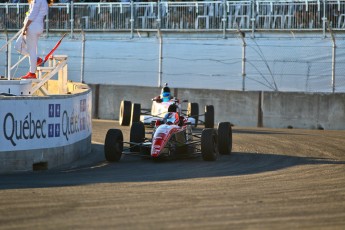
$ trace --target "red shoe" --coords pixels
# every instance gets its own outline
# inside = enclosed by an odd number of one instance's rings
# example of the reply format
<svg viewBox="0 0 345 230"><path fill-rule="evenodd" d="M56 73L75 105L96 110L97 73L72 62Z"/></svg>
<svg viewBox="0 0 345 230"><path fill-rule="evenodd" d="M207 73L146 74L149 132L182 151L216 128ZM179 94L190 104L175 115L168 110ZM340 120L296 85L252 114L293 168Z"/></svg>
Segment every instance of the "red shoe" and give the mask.
<svg viewBox="0 0 345 230"><path fill-rule="evenodd" d="M41 66L42 62L43 64L43 59L39 57L37 57L37 66Z"/></svg>
<svg viewBox="0 0 345 230"><path fill-rule="evenodd" d="M28 72L26 75L21 77L21 79L36 79L36 74L34 73Z"/></svg>

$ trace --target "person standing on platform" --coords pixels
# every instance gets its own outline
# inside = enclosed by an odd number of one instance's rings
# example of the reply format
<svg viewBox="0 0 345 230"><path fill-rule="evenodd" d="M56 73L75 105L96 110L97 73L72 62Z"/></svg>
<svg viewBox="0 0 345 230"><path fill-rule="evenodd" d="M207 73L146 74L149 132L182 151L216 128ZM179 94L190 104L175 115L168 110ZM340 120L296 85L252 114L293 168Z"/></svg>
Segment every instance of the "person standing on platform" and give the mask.
<svg viewBox="0 0 345 230"><path fill-rule="evenodd" d="M43 32L44 26L44 21L45 17L48 13L48 8L53 2L53 0L28 0L29 4L29 10L26 17L24 21L24 26L21 35L18 37L15 48L19 52L23 55L28 55L29 57L30 68L28 73L20 78L25 79L36 79L36 70L38 65L42 64L43 60L37 56L37 52L38 42L40 36Z"/></svg>

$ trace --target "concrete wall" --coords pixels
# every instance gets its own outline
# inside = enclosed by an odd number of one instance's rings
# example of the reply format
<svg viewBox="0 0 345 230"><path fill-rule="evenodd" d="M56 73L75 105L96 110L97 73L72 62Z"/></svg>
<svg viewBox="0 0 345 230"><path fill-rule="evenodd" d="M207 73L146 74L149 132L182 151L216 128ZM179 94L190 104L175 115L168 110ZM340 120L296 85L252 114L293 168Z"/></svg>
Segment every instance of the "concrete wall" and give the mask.
<svg viewBox="0 0 345 230"><path fill-rule="evenodd" d="M238 91L220 90L198 89L187 89L180 88L173 89L174 95L181 99L186 99L190 102L194 102L199 103L199 109L201 114L206 105L214 105L215 111L215 122L225 121L229 121L237 126L260 126L274 128L285 128L290 127L295 128L318 129L330 129L341 130L345 129L345 93L328 94L322 93L302 93L280 92ZM89 85L93 91L93 117L104 119L118 119L119 109L121 100L127 100L133 103L140 103L142 108L151 108L151 98L160 94L160 88L156 87L123 86L115 85ZM187 103L182 107L186 109Z"/></svg>
<svg viewBox="0 0 345 230"><path fill-rule="evenodd" d="M319 129L335 129L333 130L345 129L345 93L330 94L318 93L309 94L301 93L285 93L265 92L263 95L263 124L267 127L286 127L290 126L296 128Z"/></svg>
<svg viewBox="0 0 345 230"><path fill-rule="evenodd" d="M16 96L0 95L0 174L21 171L25 171L49 169L70 163L90 153L91 149L92 122L91 118L92 109L92 91L86 84L68 82L69 94L59 94L57 88L57 82L52 80L46 85L49 92L54 95L46 96Z"/></svg>
<svg viewBox="0 0 345 230"><path fill-rule="evenodd" d="M66 164L70 163L83 157L90 153L91 149L91 136L85 139L70 145L55 148L35 149L16 151L10 151L0 152L0 174L5 173L14 172L29 171L35 170L35 164L42 163L46 163L46 168L42 168L39 170L54 168Z"/></svg>

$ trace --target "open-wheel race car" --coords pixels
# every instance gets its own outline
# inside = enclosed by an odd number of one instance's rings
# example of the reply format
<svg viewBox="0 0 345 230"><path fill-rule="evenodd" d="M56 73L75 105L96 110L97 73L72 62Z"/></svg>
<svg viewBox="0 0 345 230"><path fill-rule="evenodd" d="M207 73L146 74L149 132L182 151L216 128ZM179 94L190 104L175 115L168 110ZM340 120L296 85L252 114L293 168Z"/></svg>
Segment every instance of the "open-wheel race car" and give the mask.
<svg viewBox="0 0 345 230"><path fill-rule="evenodd" d="M151 109L142 109L140 104L125 100L121 101L119 112L119 124L122 126L128 126L133 123L140 121L146 125L153 125L156 120L162 119L167 112L176 112L180 114L188 117L189 121L193 127L197 127L198 124L204 124L206 128L214 128L214 109L213 105L205 105L205 112L199 115L199 107L198 103L188 103L187 110L182 110L182 103L189 101L185 100L180 100L175 97L171 97L170 90L167 86L163 87L161 95L158 96L152 99L152 105ZM204 117L204 120L199 119L201 115Z"/></svg>
<svg viewBox="0 0 345 230"><path fill-rule="evenodd" d="M217 128L206 128L198 133L194 133L191 125L187 118L181 116L176 112L169 112L161 119L156 120L152 132L148 133L145 132L145 125L141 122L133 122L130 129L130 141L124 141L122 130L116 129L109 129L106 135L104 147L105 156L106 160L112 162L120 160L123 154L136 155L144 157L148 157L155 160L164 159L172 159L201 156L206 161L215 161L219 154L230 154L232 149L232 130L230 122L220 122ZM150 136L146 138L145 134Z"/></svg>

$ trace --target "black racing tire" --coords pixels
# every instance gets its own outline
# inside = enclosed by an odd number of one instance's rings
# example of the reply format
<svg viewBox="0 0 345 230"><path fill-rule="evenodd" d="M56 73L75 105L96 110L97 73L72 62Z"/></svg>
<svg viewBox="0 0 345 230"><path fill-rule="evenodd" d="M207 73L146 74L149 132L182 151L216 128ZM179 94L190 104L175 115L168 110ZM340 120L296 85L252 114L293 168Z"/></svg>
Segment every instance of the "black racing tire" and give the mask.
<svg viewBox="0 0 345 230"><path fill-rule="evenodd" d="M133 123L132 123L130 131L130 142L138 143L136 144L130 144L130 151L133 152L140 152L140 145L137 144L144 142L145 138L145 127L143 123L141 122L135 122Z"/></svg>
<svg viewBox="0 0 345 230"><path fill-rule="evenodd" d="M122 126L128 126L130 125L131 117L131 102L129 101L123 101L125 100L121 101L119 115L119 124Z"/></svg>
<svg viewBox="0 0 345 230"><path fill-rule="evenodd" d="M222 154L230 154L232 150L232 130L230 122L220 122L218 125L218 130L217 128L218 136L218 145L219 153Z"/></svg>
<svg viewBox="0 0 345 230"><path fill-rule="evenodd" d="M131 113L131 124L135 123L133 122L138 122L140 121L141 109L141 105L136 103L134 103L132 104Z"/></svg>
<svg viewBox="0 0 345 230"><path fill-rule="evenodd" d="M198 122L199 118L199 107L198 103L188 103L187 112L187 116L190 117L194 118L195 119L195 123L194 127L197 127Z"/></svg>
<svg viewBox="0 0 345 230"><path fill-rule="evenodd" d="M201 136L201 152L203 160L208 161L214 161L217 159L218 155L218 148L217 139L218 139L216 130L211 128L207 128L203 130Z"/></svg>
<svg viewBox="0 0 345 230"><path fill-rule="evenodd" d="M123 150L123 135L121 130L117 129L109 129L106 135L104 147L104 151L106 160L112 162L119 161L121 158Z"/></svg>
<svg viewBox="0 0 345 230"><path fill-rule="evenodd" d="M168 111L169 112L177 112L177 105L175 104L171 104L170 106L169 104Z"/></svg>
<svg viewBox="0 0 345 230"><path fill-rule="evenodd" d="M214 109L213 105L206 105L205 108L205 120L204 122L205 128L214 128Z"/></svg>

